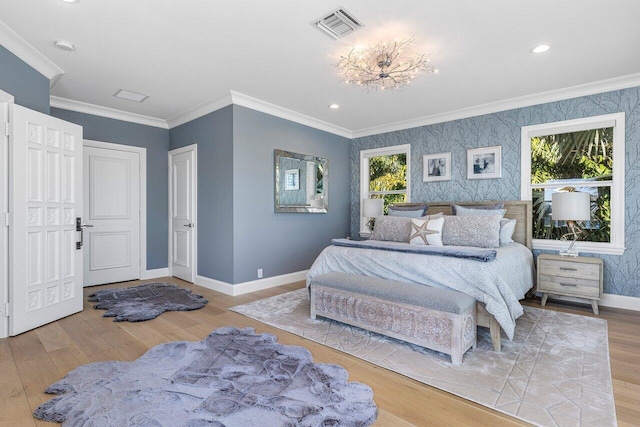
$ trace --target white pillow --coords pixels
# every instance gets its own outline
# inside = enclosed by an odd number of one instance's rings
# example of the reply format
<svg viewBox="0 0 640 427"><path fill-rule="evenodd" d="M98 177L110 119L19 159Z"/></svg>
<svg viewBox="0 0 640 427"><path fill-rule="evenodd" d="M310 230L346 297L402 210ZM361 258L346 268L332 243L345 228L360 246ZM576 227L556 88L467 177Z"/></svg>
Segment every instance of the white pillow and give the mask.
<svg viewBox="0 0 640 427"><path fill-rule="evenodd" d="M500 244L506 244L514 242L512 238L515 231L516 219L501 219L500 224Z"/></svg>
<svg viewBox="0 0 640 427"><path fill-rule="evenodd" d="M410 244L419 245L443 246L442 239L442 230L444 222L444 217L437 217L439 218L429 220L415 219L411 219L411 225Z"/></svg>

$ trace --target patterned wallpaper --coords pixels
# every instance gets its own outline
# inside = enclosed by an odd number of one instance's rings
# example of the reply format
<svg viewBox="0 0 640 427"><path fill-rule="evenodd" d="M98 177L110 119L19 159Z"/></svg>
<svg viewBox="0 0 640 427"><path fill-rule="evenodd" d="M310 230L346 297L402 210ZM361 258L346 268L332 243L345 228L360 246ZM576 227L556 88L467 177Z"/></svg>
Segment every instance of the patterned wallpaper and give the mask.
<svg viewBox="0 0 640 427"><path fill-rule="evenodd" d="M609 255L595 255L604 258L604 293L640 297L640 87L632 88L517 109L410 129L354 139L351 144L351 236L358 236L360 196L359 181L360 172L359 155L360 150L403 144L411 144L411 201L453 201L520 200L520 139L522 126L533 125L620 112L626 112L626 137L625 194L626 250L623 256ZM502 145L502 179L466 180L466 152L468 148ZM452 152L452 180L443 182L422 182L423 154Z"/></svg>
<svg viewBox="0 0 640 427"><path fill-rule="evenodd" d="M281 184L279 190L279 195L280 205L303 205L307 203L306 185L307 179L307 162L292 158L284 157L280 157L280 174L279 181ZM299 190L285 190L285 171L295 169L299 170Z"/></svg>

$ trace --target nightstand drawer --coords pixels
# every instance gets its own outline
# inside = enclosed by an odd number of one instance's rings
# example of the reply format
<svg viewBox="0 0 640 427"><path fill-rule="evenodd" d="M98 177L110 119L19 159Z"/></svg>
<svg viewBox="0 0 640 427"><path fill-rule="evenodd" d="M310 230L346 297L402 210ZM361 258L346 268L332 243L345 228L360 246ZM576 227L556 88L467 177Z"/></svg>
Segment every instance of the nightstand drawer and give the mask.
<svg viewBox="0 0 640 427"><path fill-rule="evenodd" d="M578 278L599 281L600 273L600 267L598 264L580 263L574 262L571 260L554 260L546 259L539 264L540 275L558 276L570 278Z"/></svg>
<svg viewBox="0 0 640 427"><path fill-rule="evenodd" d="M592 299L600 299L600 285L599 278L595 280L586 280L582 278L565 277L540 274L538 285L538 291L546 293L555 293L567 295L572 295Z"/></svg>

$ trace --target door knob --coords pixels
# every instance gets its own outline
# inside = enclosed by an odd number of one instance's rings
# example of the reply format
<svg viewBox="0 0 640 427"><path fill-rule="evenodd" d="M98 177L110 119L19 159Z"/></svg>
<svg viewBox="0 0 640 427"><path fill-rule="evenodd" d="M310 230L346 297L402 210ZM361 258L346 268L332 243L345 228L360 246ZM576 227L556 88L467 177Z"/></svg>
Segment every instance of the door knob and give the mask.
<svg viewBox="0 0 640 427"><path fill-rule="evenodd" d="M192 223L187 224L183 225L186 227L193 228L194 226L194 224Z"/></svg>

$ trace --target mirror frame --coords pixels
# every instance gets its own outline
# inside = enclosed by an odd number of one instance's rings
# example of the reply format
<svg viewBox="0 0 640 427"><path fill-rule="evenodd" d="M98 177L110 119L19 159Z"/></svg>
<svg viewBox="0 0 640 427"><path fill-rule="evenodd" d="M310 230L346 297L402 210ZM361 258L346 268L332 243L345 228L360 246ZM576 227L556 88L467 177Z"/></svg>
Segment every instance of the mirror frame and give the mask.
<svg viewBox="0 0 640 427"><path fill-rule="evenodd" d="M308 213L328 213L328 199L329 175L328 160L324 158L296 153L283 150L274 149L274 164L275 212ZM323 203L322 207L312 207L309 205L280 205L280 200L279 192L280 186L285 184L280 182L281 169L280 162L280 158L290 158L305 161L311 161L323 165L323 195L322 199Z"/></svg>

